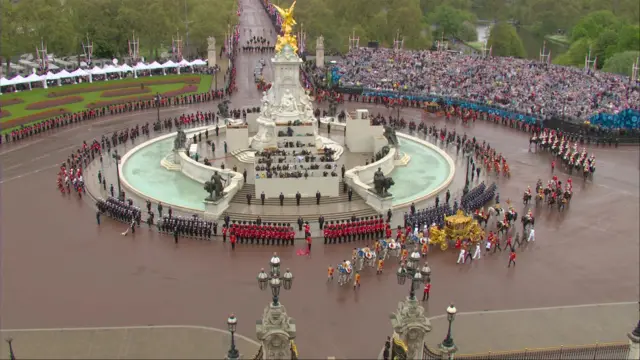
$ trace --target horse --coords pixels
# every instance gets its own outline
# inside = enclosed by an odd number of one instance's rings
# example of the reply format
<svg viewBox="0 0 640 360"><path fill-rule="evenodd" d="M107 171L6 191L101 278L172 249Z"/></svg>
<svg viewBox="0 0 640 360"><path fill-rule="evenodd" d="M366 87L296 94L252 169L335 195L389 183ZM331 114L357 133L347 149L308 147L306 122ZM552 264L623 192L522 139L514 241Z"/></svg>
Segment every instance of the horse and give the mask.
<svg viewBox="0 0 640 360"><path fill-rule="evenodd" d="M510 227L508 220L507 222L500 220L496 222L497 229L497 233L499 234L503 233L507 233Z"/></svg>
<svg viewBox="0 0 640 360"><path fill-rule="evenodd" d="M547 202L548 206L551 207L555 205L556 203L556 201L555 197L551 196L549 196Z"/></svg>
<svg viewBox="0 0 640 360"><path fill-rule="evenodd" d="M534 226L535 221L534 217L530 216L528 214L521 217L521 220L523 228L523 233L525 233L528 226Z"/></svg>
<svg viewBox="0 0 640 360"><path fill-rule="evenodd" d="M536 207L538 207L544 199L544 193L538 193L536 196Z"/></svg>
<svg viewBox="0 0 640 360"><path fill-rule="evenodd" d="M532 199L532 195L530 193L526 192L525 192L523 196L523 202L526 207Z"/></svg>
<svg viewBox="0 0 640 360"><path fill-rule="evenodd" d="M479 223L477 224L482 225L484 222L484 224L485 229L488 224L488 221L490 216L489 214L483 215L479 213L478 214L474 214L474 219Z"/></svg>
<svg viewBox="0 0 640 360"><path fill-rule="evenodd" d="M506 214L507 221L510 223L516 221L518 216L518 213L512 209L510 209Z"/></svg>
<svg viewBox="0 0 640 360"><path fill-rule="evenodd" d="M493 206L495 207L489 207L488 210L490 216L496 216L501 217L504 213L504 209L498 206Z"/></svg>
<svg viewBox="0 0 640 360"><path fill-rule="evenodd" d="M567 199L563 197L558 201L557 202L558 210L559 212L564 211L565 208L567 203Z"/></svg>

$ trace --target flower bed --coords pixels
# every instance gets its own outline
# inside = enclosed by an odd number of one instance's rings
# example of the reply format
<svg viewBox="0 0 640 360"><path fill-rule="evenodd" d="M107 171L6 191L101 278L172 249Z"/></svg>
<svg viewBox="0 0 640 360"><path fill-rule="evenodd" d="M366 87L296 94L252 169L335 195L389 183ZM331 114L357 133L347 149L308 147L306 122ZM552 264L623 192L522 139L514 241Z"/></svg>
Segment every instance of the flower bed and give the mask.
<svg viewBox="0 0 640 360"><path fill-rule="evenodd" d="M68 113L70 113L70 111L64 108L59 108L55 109L52 109L45 111L28 115L26 116L16 118L3 122L3 128L11 128L32 123L41 120L47 119Z"/></svg>
<svg viewBox="0 0 640 360"><path fill-rule="evenodd" d="M118 80L82 87L75 87L58 89L51 91L47 94L47 97L53 98L57 97L80 94L84 94L90 92L131 88L139 88L143 84L146 86L172 84L182 83L189 84L199 84L201 80L201 77L188 76L183 77L166 79L160 78L153 79L147 78L137 81L123 82Z"/></svg>
<svg viewBox="0 0 640 360"><path fill-rule="evenodd" d="M0 118L11 116L11 113L10 112L6 110L0 109Z"/></svg>
<svg viewBox="0 0 640 360"><path fill-rule="evenodd" d="M19 98L11 98L13 99L0 100L0 107L2 107L14 105L19 104L24 102L24 100Z"/></svg>
<svg viewBox="0 0 640 360"><path fill-rule="evenodd" d="M69 96L65 97L49 100L41 101L28 104L25 108L27 110L40 110L54 107L62 105L66 105L83 101L83 97L79 96Z"/></svg>
<svg viewBox="0 0 640 360"><path fill-rule="evenodd" d="M155 99L155 95L151 95L134 96L121 98L110 100L99 101L90 103L85 106L90 109L104 107L126 103L138 101L142 101L151 100ZM189 93L197 92L198 85L186 85L181 88L177 90L168 91L160 94L163 98L169 97L173 97Z"/></svg>
<svg viewBox="0 0 640 360"><path fill-rule="evenodd" d="M148 87L141 87L137 88L125 88L105 91L101 93L100 97L106 97L104 98L115 97L126 96L130 95L143 94L151 92L151 89Z"/></svg>
<svg viewBox="0 0 640 360"><path fill-rule="evenodd" d="M199 86L195 85L186 85L181 88L176 90L168 91L162 94L162 96L167 97L172 97L179 96L184 94L196 92Z"/></svg>

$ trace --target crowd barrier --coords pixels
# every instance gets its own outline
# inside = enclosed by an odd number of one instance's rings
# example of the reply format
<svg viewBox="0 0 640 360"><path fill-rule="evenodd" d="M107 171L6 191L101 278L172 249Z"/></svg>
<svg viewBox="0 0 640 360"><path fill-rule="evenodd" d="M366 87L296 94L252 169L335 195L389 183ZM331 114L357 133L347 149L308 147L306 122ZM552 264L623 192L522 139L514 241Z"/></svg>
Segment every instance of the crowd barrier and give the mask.
<svg viewBox="0 0 640 360"><path fill-rule="evenodd" d="M590 119L591 124L610 129L636 129L640 128L640 111L635 109L626 109L616 114L602 113L594 115Z"/></svg>

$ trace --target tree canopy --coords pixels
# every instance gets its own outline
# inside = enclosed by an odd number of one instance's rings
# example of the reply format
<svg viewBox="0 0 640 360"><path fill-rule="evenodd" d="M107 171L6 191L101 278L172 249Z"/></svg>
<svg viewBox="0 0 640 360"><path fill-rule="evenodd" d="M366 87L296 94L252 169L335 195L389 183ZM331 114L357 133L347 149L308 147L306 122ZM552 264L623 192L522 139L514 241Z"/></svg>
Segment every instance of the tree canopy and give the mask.
<svg viewBox="0 0 640 360"><path fill-rule="evenodd" d="M217 0L214 4L208 1L186 0L182 1L164 0L138 0L134 1L112 0L22 0L18 1L0 0L2 5L1 42L0 55L6 59L27 52L33 53L43 40L48 51L59 56L73 55L82 53L82 43L88 36L94 46L94 57L115 57L128 55L128 40L132 38L133 32L139 37L141 54L148 58L157 57L159 49L171 47L172 38L179 32L182 39L186 40L186 29L185 20L189 19L189 46L193 54L205 54L207 45L207 37L214 36L221 45L228 25L237 23L236 0Z"/></svg>
<svg viewBox="0 0 640 360"><path fill-rule="evenodd" d="M430 47L431 43L431 38L428 25L422 13L420 0L306 0L297 2L295 16L298 23L296 31L302 26L307 35L308 41L306 45L309 51L315 51L315 39L322 34L325 40L325 50L329 52L345 52L348 48L348 39L354 30L355 35L360 38L360 45L365 46L368 41L379 41L382 46L391 47L398 32L405 40L405 47L414 49ZM293 1L284 0L281 6L287 6Z"/></svg>
<svg viewBox="0 0 640 360"><path fill-rule="evenodd" d="M604 67L608 60L621 53L640 51L640 28L637 24L629 23L623 19L614 15L610 10L601 10L589 14L580 19L571 30L571 46L567 52L555 60L556 63L566 65L583 66L585 57L590 50L593 58L597 58L596 64L599 69ZM620 64L620 56L615 61L616 64Z"/></svg>
<svg viewBox="0 0 640 360"><path fill-rule="evenodd" d="M495 56L525 57L526 53L522 41L516 31L515 27L506 22L499 22L491 28L487 46L492 48L492 54Z"/></svg>

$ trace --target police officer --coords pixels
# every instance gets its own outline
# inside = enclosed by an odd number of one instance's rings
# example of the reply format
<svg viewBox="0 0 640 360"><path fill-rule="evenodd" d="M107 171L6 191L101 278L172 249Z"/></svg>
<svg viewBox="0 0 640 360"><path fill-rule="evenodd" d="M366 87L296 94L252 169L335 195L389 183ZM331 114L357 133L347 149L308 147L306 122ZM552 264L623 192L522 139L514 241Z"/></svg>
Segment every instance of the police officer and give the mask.
<svg viewBox="0 0 640 360"><path fill-rule="evenodd" d="M296 205L298 206L300 205L301 195L298 191L295 196L296 200Z"/></svg>
<svg viewBox="0 0 640 360"><path fill-rule="evenodd" d="M284 196L282 192L281 192L279 196L280 204L280 206L283 206L284 198Z"/></svg>
<svg viewBox="0 0 640 360"><path fill-rule="evenodd" d="M247 200L247 205L251 205L251 196L252 198L251 194L248 193L246 196Z"/></svg>
<svg viewBox="0 0 640 360"><path fill-rule="evenodd" d="M318 205L320 204L321 194L318 190L316 193L316 204Z"/></svg>
<svg viewBox="0 0 640 360"><path fill-rule="evenodd" d="M350 186L347 193L348 197L348 201L351 202L352 200L353 192L351 187Z"/></svg>
<svg viewBox="0 0 640 360"><path fill-rule="evenodd" d="M320 230L323 230L324 224L325 221L324 216L321 215L318 219L319 227Z"/></svg>
<svg viewBox="0 0 640 360"><path fill-rule="evenodd" d="M266 197L263 191L260 196L261 201L261 205L264 205L265 199Z"/></svg>
<svg viewBox="0 0 640 360"><path fill-rule="evenodd" d="M302 228L304 224L304 221L302 217L300 216L297 221L299 227L299 231L302 231Z"/></svg>

